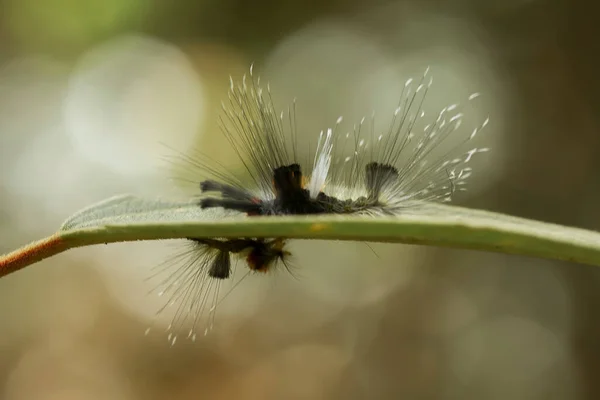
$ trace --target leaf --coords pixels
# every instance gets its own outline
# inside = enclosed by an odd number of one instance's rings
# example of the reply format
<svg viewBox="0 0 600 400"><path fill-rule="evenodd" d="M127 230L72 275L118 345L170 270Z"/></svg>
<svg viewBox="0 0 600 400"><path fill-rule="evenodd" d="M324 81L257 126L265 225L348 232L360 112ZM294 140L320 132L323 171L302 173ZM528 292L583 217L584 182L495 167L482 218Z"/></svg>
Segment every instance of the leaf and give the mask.
<svg viewBox="0 0 600 400"><path fill-rule="evenodd" d="M216 209L201 210L194 202L176 202L143 199L128 195L111 198L81 210L65 221L59 231L50 237L0 257L0 276L4 275L70 248L96 244L126 241L171 239L193 237L220 237L224 238L245 237L280 237L304 239L347 240L420 244L492 251L572 261L600 266L600 233L519 218L496 213L438 204L423 204L408 208L403 215L390 217L328 215L324 216L298 216L248 217L243 214Z"/></svg>
<svg viewBox="0 0 600 400"><path fill-rule="evenodd" d="M172 202L161 200L142 199L131 195L123 195L113 197L85 208L68 218L62 225L60 230L65 231L109 225L119 225L133 223L162 222L180 222L212 219L216 220L226 214L225 210L213 209L203 210L192 202ZM234 215L240 213L230 213Z"/></svg>

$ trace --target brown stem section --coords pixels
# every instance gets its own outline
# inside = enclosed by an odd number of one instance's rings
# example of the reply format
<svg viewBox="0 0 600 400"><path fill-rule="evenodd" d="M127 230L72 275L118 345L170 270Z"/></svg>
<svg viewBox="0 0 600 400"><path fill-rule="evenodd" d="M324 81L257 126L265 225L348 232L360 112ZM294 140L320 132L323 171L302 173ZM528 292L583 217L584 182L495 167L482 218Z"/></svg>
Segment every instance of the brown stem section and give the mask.
<svg viewBox="0 0 600 400"><path fill-rule="evenodd" d="M56 235L53 235L7 254L0 257L0 278L17 271L36 262L66 250L68 246L65 241Z"/></svg>

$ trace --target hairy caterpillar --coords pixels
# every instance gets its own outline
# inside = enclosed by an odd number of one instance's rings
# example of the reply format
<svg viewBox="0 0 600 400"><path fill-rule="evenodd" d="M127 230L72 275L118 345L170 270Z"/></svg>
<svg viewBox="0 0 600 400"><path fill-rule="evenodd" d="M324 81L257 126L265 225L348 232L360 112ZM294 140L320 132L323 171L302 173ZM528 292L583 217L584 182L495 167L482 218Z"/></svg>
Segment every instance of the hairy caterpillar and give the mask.
<svg viewBox="0 0 600 400"><path fill-rule="evenodd" d="M269 84L264 89L251 66L249 75L236 84L231 78L228 100L222 104L221 129L245 168L249 181L206 156L184 157L184 161L198 172L198 184L201 194L197 206L204 208L221 208L251 218L270 215L356 214L374 217L399 215L427 202L450 202L455 191L463 191L472 172L469 164L474 155L488 151L488 147L465 150L465 146L488 124L488 118L456 142L453 134L461 129L464 115L459 104L448 105L430 119L423 109L424 101L433 81L426 70L420 81L406 80L388 129L380 132L374 128L374 116L368 121L365 117L347 133L339 133L342 117L338 118L333 128L321 131L313 158L304 163L298 152L298 131L295 112L296 102L284 113L274 107ZM171 291L170 304L179 304L172 324L188 319L193 320L189 337L195 338L195 326L209 303L213 319L221 280L230 278L232 256L245 255L245 263L251 271L267 272L290 255L285 249L287 242L284 238L263 239L243 238L226 240L188 238L191 248L184 254L186 261L175 269L164 283ZM216 286L212 300L207 300L212 284ZM480 95L476 93L468 97L469 102Z"/></svg>

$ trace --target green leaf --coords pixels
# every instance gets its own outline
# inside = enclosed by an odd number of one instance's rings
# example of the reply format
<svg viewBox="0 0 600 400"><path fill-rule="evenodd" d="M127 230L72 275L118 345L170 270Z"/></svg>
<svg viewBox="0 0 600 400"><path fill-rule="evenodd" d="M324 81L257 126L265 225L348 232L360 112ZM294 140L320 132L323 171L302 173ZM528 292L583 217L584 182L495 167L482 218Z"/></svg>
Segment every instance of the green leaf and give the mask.
<svg viewBox="0 0 600 400"><path fill-rule="evenodd" d="M161 200L154 200L144 199L129 195L120 195L92 205L74 214L63 223L60 230L65 231L96 227L106 225L120 225L132 223L173 222L199 221L211 218L215 219L224 216L226 212L218 212L214 210L203 210L192 202L172 202Z"/></svg>
<svg viewBox="0 0 600 400"><path fill-rule="evenodd" d="M388 217L328 215L324 216L299 216L247 217L242 214L216 209L201 210L194 202L173 202L143 199L126 195L112 198L88 207L69 218L53 236L4 256L0 258L0 276L70 248L96 244L126 241L171 239L193 237L219 237L224 238L247 237L282 237L286 238L406 243L483 250L573 261L600 266L600 233L556 225L489 212L437 204L422 204L408 207L403 215Z"/></svg>

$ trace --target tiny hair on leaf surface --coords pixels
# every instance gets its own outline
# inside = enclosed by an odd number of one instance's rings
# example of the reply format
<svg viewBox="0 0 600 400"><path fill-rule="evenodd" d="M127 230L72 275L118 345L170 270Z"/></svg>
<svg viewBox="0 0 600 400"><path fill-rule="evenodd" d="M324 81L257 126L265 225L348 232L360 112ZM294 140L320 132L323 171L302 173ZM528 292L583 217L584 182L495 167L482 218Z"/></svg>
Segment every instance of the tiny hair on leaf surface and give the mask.
<svg viewBox="0 0 600 400"><path fill-rule="evenodd" d="M201 209L193 202L185 203L143 199L128 195L121 195L90 206L68 218L57 233L0 257L0 277L72 248L98 244L144 240L182 239L187 237L204 238L238 238L242 237L335 240L416 244L489 251L570 261L600 266L600 233L531 220L490 212L440 204L424 203L420 206L413 206L402 215L373 217L350 215L273 216L247 217L218 208Z"/></svg>

